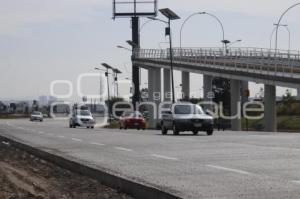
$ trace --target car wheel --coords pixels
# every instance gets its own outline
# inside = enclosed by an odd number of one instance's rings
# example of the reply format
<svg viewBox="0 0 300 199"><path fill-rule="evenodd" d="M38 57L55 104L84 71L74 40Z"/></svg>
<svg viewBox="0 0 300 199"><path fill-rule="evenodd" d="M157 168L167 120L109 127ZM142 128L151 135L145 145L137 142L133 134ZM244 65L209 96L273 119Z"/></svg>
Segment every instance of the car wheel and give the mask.
<svg viewBox="0 0 300 199"><path fill-rule="evenodd" d="M198 131L196 130L194 130L193 133L194 135L198 135Z"/></svg>
<svg viewBox="0 0 300 199"><path fill-rule="evenodd" d="M176 125L177 124L173 124L173 134L175 135L179 135L179 131Z"/></svg>
<svg viewBox="0 0 300 199"><path fill-rule="evenodd" d="M213 135L213 130L207 130L207 135L209 136Z"/></svg>
<svg viewBox="0 0 300 199"><path fill-rule="evenodd" d="M127 130L127 126L125 124L124 129Z"/></svg>
<svg viewBox="0 0 300 199"><path fill-rule="evenodd" d="M90 127L89 126L85 127L89 129Z"/></svg>
<svg viewBox="0 0 300 199"><path fill-rule="evenodd" d="M161 128L162 135L166 135L168 131L166 127L165 127L162 123Z"/></svg>

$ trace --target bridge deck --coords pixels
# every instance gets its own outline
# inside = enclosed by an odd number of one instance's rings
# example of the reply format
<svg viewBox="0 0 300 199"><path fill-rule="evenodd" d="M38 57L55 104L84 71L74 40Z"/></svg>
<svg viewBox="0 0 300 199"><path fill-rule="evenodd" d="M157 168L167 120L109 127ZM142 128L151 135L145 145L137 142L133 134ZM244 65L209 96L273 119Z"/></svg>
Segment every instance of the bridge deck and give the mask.
<svg viewBox="0 0 300 199"><path fill-rule="evenodd" d="M227 51L227 53L220 51L207 50L179 49L175 49L173 53L174 67L177 70L207 74L229 78L253 81L261 83L265 83L293 87L298 88L300 84L300 59L298 54L266 52L262 51L261 52ZM167 50L141 49L134 54L134 63L142 67L155 67L168 68L170 64L169 51Z"/></svg>

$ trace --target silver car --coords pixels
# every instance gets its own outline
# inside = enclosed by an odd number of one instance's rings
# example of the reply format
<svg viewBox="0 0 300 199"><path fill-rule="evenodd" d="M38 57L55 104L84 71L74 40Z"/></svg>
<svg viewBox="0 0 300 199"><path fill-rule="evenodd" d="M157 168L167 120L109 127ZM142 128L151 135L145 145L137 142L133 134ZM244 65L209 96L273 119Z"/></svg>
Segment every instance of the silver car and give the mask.
<svg viewBox="0 0 300 199"><path fill-rule="evenodd" d="M213 133L213 117L212 117L204 112L202 108L198 105L186 103L176 103L172 105L171 110L167 111L163 111L162 114L161 126L162 132L163 135L167 134L168 130L173 130L173 135L177 135L182 131L192 131L194 135L197 135L199 131L205 131L208 135L212 135Z"/></svg>
<svg viewBox="0 0 300 199"><path fill-rule="evenodd" d="M43 120L43 114L41 112L35 111L33 112L32 112L30 117L30 121L38 121L42 122Z"/></svg>
<svg viewBox="0 0 300 199"><path fill-rule="evenodd" d="M95 122L95 121L90 111L88 110L75 110L71 117L69 121L69 127L72 128L76 128L77 126L89 128L94 128Z"/></svg>

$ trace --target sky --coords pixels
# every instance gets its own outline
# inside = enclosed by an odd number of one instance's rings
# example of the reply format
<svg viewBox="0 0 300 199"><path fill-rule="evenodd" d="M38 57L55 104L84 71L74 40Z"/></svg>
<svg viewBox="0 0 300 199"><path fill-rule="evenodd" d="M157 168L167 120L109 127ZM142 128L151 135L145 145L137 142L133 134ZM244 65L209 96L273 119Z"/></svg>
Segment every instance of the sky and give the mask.
<svg viewBox="0 0 300 199"><path fill-rule="evenodd" d="M51 95L51 83L56 80L66 80L71 82L73 89L72 99L78 100L78 77L82 74L95 73L94 67L101 67L101 62L106 62L119 69L124 73L118 78L123 79L130 77L130 52L123 49L116 48L117 45L127 46L125 41L130 39L131 35L130 18L112 20L112 1L106 0L0 0L0 99L31 99L41 95ZM254 47L269 48L270 42L270 35L279 17L284 10L298 1L292 0L198 0L158 0L158 8L170 7L182 18L172 23L173 28L174 46L179 46L179 31L184 19L194 12L204 11L214 14L220 18L224 26L226 39L233 41L241 38L242 42L235 44L235 47ZM220 27L214 19L208 16L203 15L191 18L185 26L183 33L183 47L220 47L221 33ZM141 33L141 48L166 48L167 39L164 35L164 24L152 22L144 26ZM296 36L300 34L299 6L289 12L281 22L289 26L291 33L291 49L300 50L300 38ZM99 77L85 78L81 85L86 95L99 92ZM191 91L200 93L202 86L202 79L201 75L192 74ZM281 29L279 36L279 48L288 49L288 35L286 29ZM68 92L68 86L62 84L55 87L55 93L62 94ZM250 87L252 97L256 94L262 86L252 83ZM146 85L146 72L142 70L142 86ZM175 72L176 85L180 85L180 73ZM128 93L129 89L125 86L120 89L122 94ZM282 95L286 88L279 88L277 94ZM141 19L141 24L147 20ZM163 18L160 14L158 17Z"/></svg>

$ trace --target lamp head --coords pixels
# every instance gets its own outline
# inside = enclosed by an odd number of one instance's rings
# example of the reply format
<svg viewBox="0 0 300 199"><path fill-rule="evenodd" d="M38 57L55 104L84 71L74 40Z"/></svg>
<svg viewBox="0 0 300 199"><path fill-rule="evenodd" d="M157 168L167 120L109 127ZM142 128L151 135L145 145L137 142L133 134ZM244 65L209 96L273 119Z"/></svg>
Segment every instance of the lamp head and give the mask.
<svg viewBox="0 0 300 199"><path fill-rule="evenodd" d="M174 12L168 8L165 8L163 9L158 10L162 13L160 14L162 14L167 18L170 20L176 20L181 18Z"/></svg>

